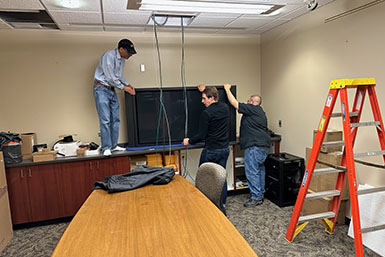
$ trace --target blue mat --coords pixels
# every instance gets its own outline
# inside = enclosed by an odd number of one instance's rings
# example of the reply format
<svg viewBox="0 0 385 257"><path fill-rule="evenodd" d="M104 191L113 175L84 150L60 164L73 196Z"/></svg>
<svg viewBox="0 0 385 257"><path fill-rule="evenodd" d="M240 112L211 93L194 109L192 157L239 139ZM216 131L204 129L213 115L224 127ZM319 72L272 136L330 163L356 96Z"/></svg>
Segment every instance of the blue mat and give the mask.
<svg viewBox="0 0 385 257"><path fill-rule="evenodd" d="M129 151L139 151L143 150L158 149L166 149L172 147L170 148L177 147L182 147L184 146L182 142L181 144L172 144L171 146L169 145L164 145L152 146L134 147L126 147L126 150ZM194 145L204 145L204 143L198 143Z"/></svg>

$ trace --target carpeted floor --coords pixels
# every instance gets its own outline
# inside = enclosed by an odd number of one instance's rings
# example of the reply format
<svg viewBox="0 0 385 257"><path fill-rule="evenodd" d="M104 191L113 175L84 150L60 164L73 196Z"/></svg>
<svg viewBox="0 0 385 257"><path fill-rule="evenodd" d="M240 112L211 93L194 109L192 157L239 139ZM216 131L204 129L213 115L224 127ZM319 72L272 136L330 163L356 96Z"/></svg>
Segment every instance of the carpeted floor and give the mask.
<svg viewBox="0 0 385 257"><path fill-rule="evenodd" d="M325 232L323 227L320 223L312 222L298 235L292 243L287 242L284 238L293 207L280 208L271 202L267 200L260 206L253 208L243 208L243 202L247 200L248 194L228 196L227 201L227 211L228 217L241 233L260 257L300 256L309 257L315 256L319 257L326 256L342 257L347 256L351 257L355 256L354 251L354 240L347 236L348 226L340 226L336 227L334 235L330 235ZM14 237L4 250L0 253L0 257L42 257L50 256L61 236L69 223L68 221L54 224L37 226L28 228L16 229L14 232ZM365 248L364 252L366 257L373 256L380 256L369 249Z"/></svg>

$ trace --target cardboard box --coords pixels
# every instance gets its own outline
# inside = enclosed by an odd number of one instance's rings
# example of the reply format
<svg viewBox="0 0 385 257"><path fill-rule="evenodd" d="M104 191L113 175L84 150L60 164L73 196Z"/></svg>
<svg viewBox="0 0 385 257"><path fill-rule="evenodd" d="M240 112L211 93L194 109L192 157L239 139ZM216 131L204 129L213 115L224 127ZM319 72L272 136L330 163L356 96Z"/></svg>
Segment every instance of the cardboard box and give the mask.
<svg viewBox="0 0 385 257"><path fill-rule="evenodd" d="M167 154L165 155L164 156L164 161L165 165L177 164L176 163L176 154L170 154L172 155Z"/></svg>
<svg viewBox="0 0 385 257"><path fill-rule="evenodd" d="M0 152L0 252L4 249L7 244L11 239L13 235L12 224L8 196L5 172L3 156L2 152Z"/></svg>
<svg viewBox="0 0 385 257"><path fill-rule="evenodd" d="M42 149L44 150L40 152L36 152L32 154L33 158L33 162L37 162L50 161L56 159L56 155L58 151L54 151L46 149Z"/></svg>
<svg viewBox="0 0 385 257"><path fill-rule="evenodd" d="M158 167L163 167L163 161L162 156L159 152L158 154L150 154L146 155L147 165L147 166Z"/></svg>
<svg viewBox="0 0 385 257"><path fill-rule="evenodd" d="M309 188L310 189L317 192L331 190L335 189L336 184L338 175L338 173L326 173L328 174L314 175L313 174ZM319 152L318 160L334 165L340 165L341 160L342 156L342 152L325 153ZM350 199L349 194L348 176L346 179L343 192L342 193L341 199L344 200ZM311 150L308 146L306 149L306 162L308 162ZM314 169L327 168L328 166L317 163Z"/></svg>
<svg viewBox="0 0 385 257"><path fill-rule="evenodd" d="M37 144L36 134L34 133L25 133L21 134L21 136L22 141L21 150L23 158L23 160L30 159L32 159L33 147L33 145Z"/></svg>
<svg viewBox="0 0 385 257"><path fill-rule="evenodd" d="M133 155L135 156L130 156L130 169L132 170L138 167L143 165L147 165L147 160L145 156L143 155Z"/></svg>
<svg viewBox="0 0 385 257"><path fill-rule="evenodd" d="M327 130L324 138L323 142L342 141L343 139L343 132L339 130ZM321 147L321 152L327 153L339 151L342 151L342 146L334 146L332 147ZM315 137L318 130L314 130L313 133L313 143L315 138Z"/></svg>
<svg viewBox="0 0 385 257"><path fill-rule="evenodd" d="M332 202L332 198L330 197L324 197L326 198L322 198L311 200L305 200L302 208L302 212L304 215L308 215L312 214L325 212L330 211L331 204ZM346 209L347 203L348 205L348 200L341 200L341 202L338 214L336 225L344 225L345 223ZM322 223L321 219L316 221ZM309 192L313 192L310 189Z"/></svg>

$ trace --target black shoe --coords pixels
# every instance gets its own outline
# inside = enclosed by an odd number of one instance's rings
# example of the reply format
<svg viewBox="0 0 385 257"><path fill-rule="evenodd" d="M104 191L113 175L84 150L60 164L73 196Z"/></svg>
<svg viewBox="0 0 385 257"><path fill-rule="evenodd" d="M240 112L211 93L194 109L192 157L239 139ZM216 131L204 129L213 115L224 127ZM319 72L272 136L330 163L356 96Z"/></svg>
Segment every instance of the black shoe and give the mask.
<svg viewBox="0 0 385 257"><path fill-rule="evenodd" d="M257 206L262 204L263 203L263 199L257 200L254 199L250 199L244 203L244 207L249 208Z"/></svg>

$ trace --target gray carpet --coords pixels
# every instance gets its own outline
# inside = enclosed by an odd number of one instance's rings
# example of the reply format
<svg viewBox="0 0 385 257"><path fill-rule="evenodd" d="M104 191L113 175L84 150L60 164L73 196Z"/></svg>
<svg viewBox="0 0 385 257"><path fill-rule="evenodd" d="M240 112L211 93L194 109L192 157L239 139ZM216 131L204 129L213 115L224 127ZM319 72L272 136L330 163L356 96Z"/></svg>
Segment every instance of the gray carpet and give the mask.
<svg viewBox="0 0 385 257"><path fill-rule="evenodd" d="M342 257L347 256L351 257L355 256L354 251L354 240L347 236L348 226L340 226L336 227L334 235L330 235L324 231L323 227L320 223L312 222L298 235L292 243L287 242L284 238L293 207L280 208L271 202L267 200L260 206L253 208L243 208L243 202L247 200L248 194L228 196L227 201L227 211L228 217L241 233L260 257L295 256L317 257L330 256ZM4 250L0 253L0 257L43 257L50 256L60 238L69 222L62 222L56 224L37 226L29 228L15 229L13 238ZM366 257L373 256L379 256L369 249L365 248L364 252Z"/></svg>

